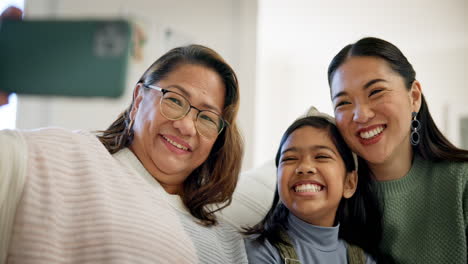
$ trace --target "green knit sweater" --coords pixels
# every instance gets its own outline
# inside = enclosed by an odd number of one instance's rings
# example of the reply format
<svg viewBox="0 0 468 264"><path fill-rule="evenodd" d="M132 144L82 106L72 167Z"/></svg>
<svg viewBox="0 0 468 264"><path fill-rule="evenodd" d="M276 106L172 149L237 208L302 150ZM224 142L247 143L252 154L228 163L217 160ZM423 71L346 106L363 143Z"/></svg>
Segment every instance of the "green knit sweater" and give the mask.
<svg viewBox="0 0 468 264"><path fill-rule="evenodd" d="M383 214L384 220L382 250L393 256L397 263L406 263L467 264L467 253L468 199L468 163L458 162L442 162L436 163L424 160L416 155L413 162L413 166L405 177L392 181L378 182L384 196L385 201Z"/></svg>

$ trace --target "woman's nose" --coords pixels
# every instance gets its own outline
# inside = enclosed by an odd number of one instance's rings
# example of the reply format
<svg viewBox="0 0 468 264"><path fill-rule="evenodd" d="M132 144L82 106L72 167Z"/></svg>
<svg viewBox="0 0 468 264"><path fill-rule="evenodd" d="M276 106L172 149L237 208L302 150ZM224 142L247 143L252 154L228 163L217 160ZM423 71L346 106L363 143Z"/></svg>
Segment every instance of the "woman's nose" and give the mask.
<svg viewBox="0 0 468 264"><path fill-rule="evenodd" d="M196 121L197 111L194 109L190 109L195 111L190 111L189 113L179 120L173 121L174 127L178 129L182 135L187 136L195 136L197 132L195 123Z"/></svg>
<svg viewBox="0 0 468 264"><path fill-rule="evenodd" d="M357 105L354 109L353 117L353 121L359 123L365 123L367 122L375 116L375 114L371 107L367 104L360 104L362 105Z"/></svg>

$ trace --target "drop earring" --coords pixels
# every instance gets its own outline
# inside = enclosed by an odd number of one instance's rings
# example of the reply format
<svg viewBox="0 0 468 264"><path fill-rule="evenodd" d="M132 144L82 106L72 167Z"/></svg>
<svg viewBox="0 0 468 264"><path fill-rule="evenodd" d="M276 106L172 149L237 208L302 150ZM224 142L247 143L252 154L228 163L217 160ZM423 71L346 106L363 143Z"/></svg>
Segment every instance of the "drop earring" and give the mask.
<svg viewBox="0 0 468 264"><path fill-rule="evenodd" d="M416 112L412 112L411 130L410 139L412 146L416 146L419 144L420 140L420 136L419 131L421 127L420 121L416 119L418 113Z"/></svg>

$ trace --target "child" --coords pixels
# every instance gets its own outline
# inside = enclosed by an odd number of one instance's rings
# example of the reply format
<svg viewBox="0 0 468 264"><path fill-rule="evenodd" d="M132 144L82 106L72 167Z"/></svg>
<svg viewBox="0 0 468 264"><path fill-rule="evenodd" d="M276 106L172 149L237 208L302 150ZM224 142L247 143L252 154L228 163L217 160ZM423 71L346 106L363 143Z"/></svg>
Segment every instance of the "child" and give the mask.
<svg viewBox="0 0 468 264"><path fill-rule="evenodd" d="M250 263L373 263L381 257L378 252L378 247L381 237L381 215L375 194L371 193L369 188L372 183L368 177L357 179L357 159L347 146L336 128L333 118L312 108L306 117L296 120L284 133L276 156L277 184L273 204L265 218L260 223L244 232L253 236L246 239L246 247Z"/></svg>

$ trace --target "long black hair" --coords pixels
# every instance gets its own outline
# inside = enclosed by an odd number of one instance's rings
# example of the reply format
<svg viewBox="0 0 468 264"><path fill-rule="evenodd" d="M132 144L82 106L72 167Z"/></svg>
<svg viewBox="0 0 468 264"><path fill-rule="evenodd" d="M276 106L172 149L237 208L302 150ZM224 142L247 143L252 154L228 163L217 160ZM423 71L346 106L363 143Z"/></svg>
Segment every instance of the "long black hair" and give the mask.
<svg viewBox="0 0 468 264"><path fill-rule="evenodd" d="M347 199L341 199L336 215L335 222L340 223L339 238L360 247L378 261L383 263L390 259L379 252L379 245L382 238L382 214L379 206L378 195L375 191L374 183L370 178L368 173L363 176L359 175L357 188L353 196ZM278 167L281 154L281 150L285 142L294 131L300 128L308 126L327 131L331 138L344 162L345 166L347 172L352 172L356 167L351 151L345 142L335 125L325 118L320 116L309 116L297 120L289 126L283 135L275 159L276 167ZM280 200L277 183L273 202L266 216L257 224L250 228L246 228L244 233L250 235L256 235L256 241L261 242L267 239L271 244L282 243L286 244L288 243L280 238L280 229L288 230L288 219L289 211L286 207Z"/></svg>
<svg viewBox="0 0 468 264"><path fill-rule="evenodd" d="M387 62L393 71L397 73L404 79L407 90L411 89L413 83L416 79L416 73L413 67L405 56L396 46L391 43L381 39L371 37L367 37L360 40L355 43L346 46L334 57L329 66L328 71L328 80L330 88L332 84L332 79L336 71L348 58L358 56L381 58ZM425 160L436 161L441 161L445 160L452 161L468 161L468 151L455 147L440 131L436 125L429 111L424 95L422 94L422 98L420 110L416 117L421 122L420 137L420 143L412 149Z"/></svg>

